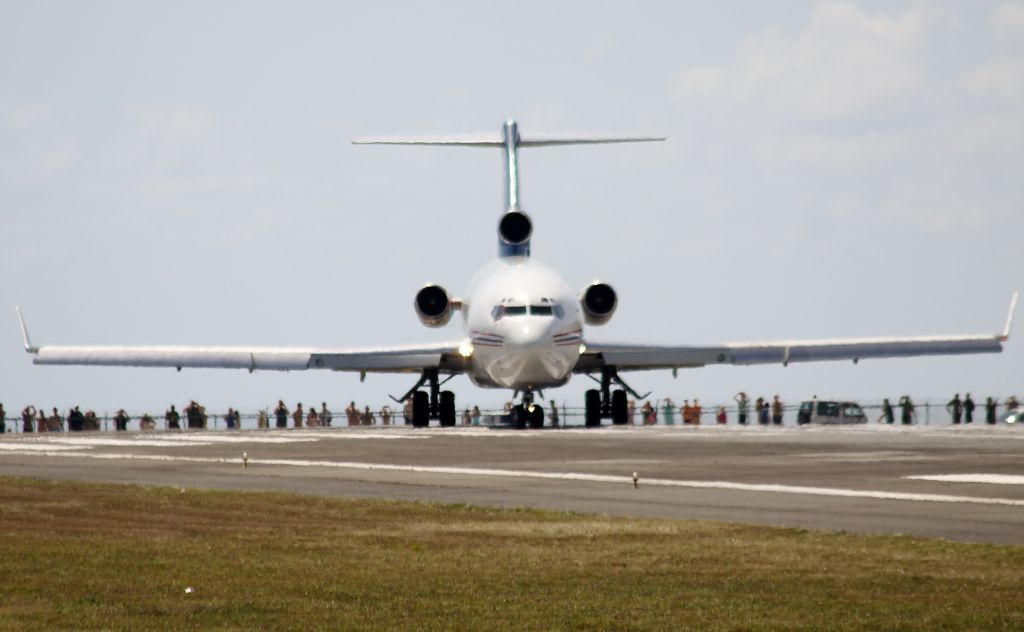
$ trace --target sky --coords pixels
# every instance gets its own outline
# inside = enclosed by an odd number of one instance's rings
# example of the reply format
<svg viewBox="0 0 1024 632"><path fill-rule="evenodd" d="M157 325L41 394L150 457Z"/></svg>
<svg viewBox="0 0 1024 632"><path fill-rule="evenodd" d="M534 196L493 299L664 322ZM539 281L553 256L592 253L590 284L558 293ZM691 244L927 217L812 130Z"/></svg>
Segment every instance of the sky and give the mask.
<svg viewBox="0 0 1024 632"><path fill-rule="evenodd" d="M496 255L495 228L502 209L502 169L498 150L353 146L350 139L365 135L498 133L505 118L518 119L522 132L664 134L667 143L526 149L520 154L521 202L534 221L533 253L578 288L597 278L616 287L621 303L610 324L586 330L590 340L678 344L851 337L991 333L1002 331L1010 296L1024 281L1024 1L559 2L478 3L198 2L0 2L0 400L13 412L25 405L159 411L194 398L214 409L256 410L277 400L380 405L411 387L412 377L318 373L34 366L22 347L14 306L23 308L35 344L170 344L346 347L459 339L459 321L437 331L421 326L411 304L418 287L434 281L459 294L475 270ZM954 393L1024 396L1024 333L1018 330L1001 355L703 369L633 373L627 381L650 397L726 402L739 390L794 402L808 397L948 399ZM451 382L459 407L504 403L510 392L479 389L460 376ZM590 380L578 376L546 397L578 406Z"/></svg>

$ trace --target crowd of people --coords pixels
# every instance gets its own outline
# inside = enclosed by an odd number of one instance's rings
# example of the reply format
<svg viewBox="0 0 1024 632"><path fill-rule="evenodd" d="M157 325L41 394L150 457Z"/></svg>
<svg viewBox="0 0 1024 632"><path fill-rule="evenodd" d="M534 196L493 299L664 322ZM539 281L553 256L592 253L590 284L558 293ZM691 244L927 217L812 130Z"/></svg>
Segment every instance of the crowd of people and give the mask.
<svg viewBox="0 0 1024 632"><path fill-rule="evenodd" d="M722 425L728 424L732 413L738 425L782 426L787 408L777 394L770 398L758 397L752 401L744 391L733 396L734 406L716 405L706 412L698 399L685 399L680 407L669 397L652 403L645 399L638 408L636 400L627 401L627 423L645 425L675 425L678 417L683 425L699 425L707 421ZM0 402L0 433L20 431L26 433L97 431L106 429L105 420L91 410L81 411L77 404L63 416L55 406L50 413L29 404L21 412L21 425L9 427L5 409ZM255 416L257 429L332 427L333 416L326 403L306 409L298 402L292 410L280 399L274 409L262 408ZM193 400L180 413L173 404L164 414L164 430L196 430L209 428L210 418L205 407ZM388 426L400 423L391 407L386 405L375 411L367 405L360 409L353 400L344 410L346 426ZM878 423L896 424L898 410L900 423L906 425L917 423L917 408L909 395L903 395L894 406L886 397L879 406ZM962 399L958 393L944 406L953 425L975 423L977 404L968 392ZM998 407L1003 405L1006 415L1017 411L1020 405L1018 399L1011 395L1001 402L987 396L983 404L985 424L996 424L999 418ZM463 409L462 425L480 425L484 418L498 415L485 415L478 406ZM110 418L114 431L127 431L132 418L122 407ZM229 408L223 417L224 427L229 430L241 428L243 414L235 408ZM556 427L565 422L557 404L551 399L546 412L549 425ZM156 420L148 412L138 416L139 431L157 430ZM412 417L412 399L406 401L401 413L401 423L410 424ZM504 409L506 416L512 410L513 402L506 402ZM798 412L797 423L804 423L809 420L801 419Z"/></svg>

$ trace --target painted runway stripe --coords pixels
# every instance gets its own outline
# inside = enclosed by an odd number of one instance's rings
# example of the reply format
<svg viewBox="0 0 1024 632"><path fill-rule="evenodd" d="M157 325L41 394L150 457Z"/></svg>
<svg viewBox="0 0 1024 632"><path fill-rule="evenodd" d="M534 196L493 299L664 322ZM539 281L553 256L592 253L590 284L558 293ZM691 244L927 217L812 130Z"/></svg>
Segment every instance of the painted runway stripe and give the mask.
<svg viewBox="0 0 1024 632"><path fill-rule="evenodd" d="M1024 485L1024 475L982 474L977 473L973 474L924 475L905 476L906 479L945 482L974 483L980 483L1006 485Z"/></svg>
<svg viewBox="0 0 1024 632"><path fill-rule="evenodd" d="M675 487L697 489L719 489L745 492L790 494L901 501L991 505L1024 507L1024 500L920 493L897 492L767 484L753 484L722 481L702 481L640 478L640 486ZM248 458L249 466L268 465L302 467L319 467L374 471L386 471L531 479L574 481L632 485L632 476L601 475L578 473L565 473L475 468L422 466L372 463ZM25 455L118 460L161 461L241 465L242 458L185 457L181 456L50 452L25 452Z"/></svg>

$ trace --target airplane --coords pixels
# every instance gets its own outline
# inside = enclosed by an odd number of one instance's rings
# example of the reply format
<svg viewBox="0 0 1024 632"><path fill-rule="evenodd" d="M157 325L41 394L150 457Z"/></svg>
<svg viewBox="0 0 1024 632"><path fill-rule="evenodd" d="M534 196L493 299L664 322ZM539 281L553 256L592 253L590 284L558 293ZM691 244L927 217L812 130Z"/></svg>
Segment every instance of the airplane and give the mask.
<svg viewBox="0 0 1024 632"><path fill-rule="evenodd" d="M604 418L616 425L628 423L627 395L644 399L622 379L621 372L662 369L675 371L713 364L752 365L838 360L1000 352L1008 339L1017 297L1014 293L1003 333L982 335L760 342L693 346L603 343L585 334L585 328L606 324L616 311L619 296L610 284L597 280L575 292L557 272L531 257L532 220L520 204L518 152L522 148L568 145L664 141L663 137L522 135L515 120L507 120L498 136L408 137L355 139L353 144L412 145L500 148L504 155L504 208L497 225L498 257L477 271L461 298L437 284L427 284L416 293L412 304L422 325L433 328L445 326L457 311L462 315L464 336L451 342L366 348L147 346L34 346L18 308L24 347L37 365L86 365L191 368L230 368L257 371L327 370L366 373L419 373L418 382L395 402L412 401L412 426L425 427L434 419L442 426L456 425L455 395L441 386L462 373L479 387L513 389L512 425L517 428L544 426L544 410L533 401L545 389L562 386L575 374L585 374L599 384L585 393L585 426L600 426Z"/></svg>

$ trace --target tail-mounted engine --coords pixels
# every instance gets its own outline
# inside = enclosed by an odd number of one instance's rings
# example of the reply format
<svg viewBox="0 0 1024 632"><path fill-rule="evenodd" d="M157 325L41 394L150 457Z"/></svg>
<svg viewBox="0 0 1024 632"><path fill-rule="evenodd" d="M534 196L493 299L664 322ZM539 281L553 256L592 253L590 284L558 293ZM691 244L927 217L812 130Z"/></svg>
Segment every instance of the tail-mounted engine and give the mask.
<svg viewBox="0 0 1024 632"><path fill-rule="evenodd" d="M429 327L442 327L450 321L453 310L453 300L445 289L437 285L427 285L417 292L414 302L416 313L422 323Z"/></svg>
<svg viewBox="0 0 1024 632"><path fill-rule="evenodd" d="M610 320L617 307L617 295L615 291L609 284L594 282L580 292L579 297L586 324L595 326L604 324Z"/></svg>
<svg viewBox="0 0 1024 632"><path fill-rule="evenodd" d="M504 256L529 256L529 243L532 232L532 222L527 214L520 210L510 210L503 215L498 225L499 243L499 255Z"/></svg>

